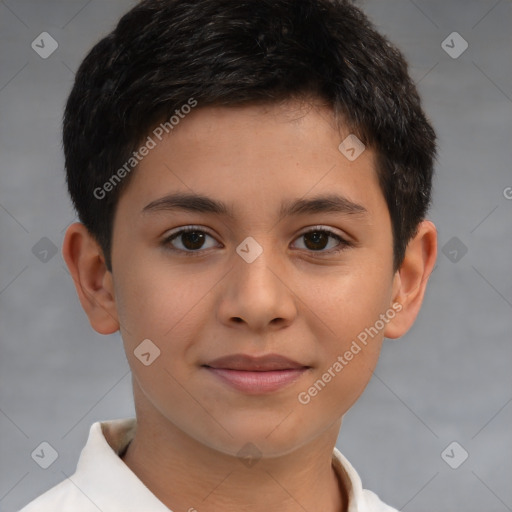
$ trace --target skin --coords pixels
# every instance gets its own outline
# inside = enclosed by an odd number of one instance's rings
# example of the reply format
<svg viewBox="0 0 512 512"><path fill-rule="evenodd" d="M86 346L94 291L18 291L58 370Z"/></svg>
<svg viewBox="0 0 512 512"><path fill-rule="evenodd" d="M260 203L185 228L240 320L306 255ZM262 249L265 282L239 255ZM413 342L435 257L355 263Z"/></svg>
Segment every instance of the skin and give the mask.
<svg viewBox="0 0 512 512"><path fill-rule="evenodd" d="M106 269L102 251L80 222L68 227L62 252L92 327L104 335L120 330L132 372L138 431L123 460L164 504L174 511L260 511L347 510L347 494L334 473L331 462L343 415L359 397L372 376L384 337L398 338L407 332L417 316L436 257L438 233L430 221L421 222L416 237L410 241L400 270L393 272L392 234L389 212L377 180L374 151L369 147L352 163L337 148L349 132L337 129L328 108L291 101L282 105L196 108L142 160L118 202L113 229L112 273ZM257 356L276 352L310 367L296 382L266 395L250 395L229 387L201 366L217 357L242 353ZM403 307L308 404L299 403L297 394L308 390L351 345L352 341L397 302ZM141 211L148 204L173 192L193 192L232 205L234 218L207 213L178 210ZM336 193L365 208L365 214L323 212L300 214L278 219L282 202ZM164 240L180 227L195 225L207 233L202 246L180 236L165 245ZM162 351L150 366L144 366L133 352L143 339L149 339ZM245 262L235 250L250 235L264 250L252 263ZM316 242L306 233L316 227L330 230L353 244L334 254L340 243L331 237ZM251 468L242 464L236 455L248 441L255 445L262 456ZM195 249L199 256L186 256Z"/></svg>

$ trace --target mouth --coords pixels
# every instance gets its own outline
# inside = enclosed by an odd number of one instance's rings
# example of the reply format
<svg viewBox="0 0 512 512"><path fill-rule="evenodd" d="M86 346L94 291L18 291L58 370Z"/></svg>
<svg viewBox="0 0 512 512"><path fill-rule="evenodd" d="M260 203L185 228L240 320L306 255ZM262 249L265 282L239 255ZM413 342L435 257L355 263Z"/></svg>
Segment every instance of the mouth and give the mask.
<svg viewBox="0 0 512 512"><path fill-rule="evenodd" d="M247 394L262 394L274 392L290 385L299 379L310 367L276 354L272 354L260 357L254 357L242 354L237 354L216 359L202 366L208 371L229 386Z"/></svg>

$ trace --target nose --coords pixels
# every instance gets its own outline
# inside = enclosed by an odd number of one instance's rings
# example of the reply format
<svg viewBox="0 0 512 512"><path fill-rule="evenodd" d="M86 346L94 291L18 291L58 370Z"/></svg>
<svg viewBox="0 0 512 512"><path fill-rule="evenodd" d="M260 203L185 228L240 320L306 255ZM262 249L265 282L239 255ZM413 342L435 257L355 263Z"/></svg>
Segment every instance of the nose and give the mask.
<svg viewBox="0 0 512 512"><path fill-rule="evenodd" d="M247 260L237 254L233 258L234 266L223 281L219 291L220 300L218 310L218 314L222 322L231 326L237 324L255 332L261 332L270 329L277 330L291 324L297 313L297 298L293 292L293 284L289 282L290 278L290 272L286 265L285 254L279 254L279 250L271 247L270 243L262 243L259 239L259 245L263 250L253 261Z"/></svg>

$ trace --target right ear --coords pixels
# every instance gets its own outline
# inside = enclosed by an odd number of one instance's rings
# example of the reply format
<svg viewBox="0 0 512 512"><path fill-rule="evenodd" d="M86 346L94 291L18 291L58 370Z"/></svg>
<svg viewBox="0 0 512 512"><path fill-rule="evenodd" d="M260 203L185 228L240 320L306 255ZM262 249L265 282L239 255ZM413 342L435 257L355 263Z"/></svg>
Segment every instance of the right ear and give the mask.
<svg viewBox="0 0 512 512"><path fill-rule="evenodd" d="M112 273L107 269L102 249L87 229L82 223L73 223L67 229L63 243L62 254L73 279L81 305L88 317L92 327L100 334L111 334L119 330L119 323L113 285Z"/></svg>

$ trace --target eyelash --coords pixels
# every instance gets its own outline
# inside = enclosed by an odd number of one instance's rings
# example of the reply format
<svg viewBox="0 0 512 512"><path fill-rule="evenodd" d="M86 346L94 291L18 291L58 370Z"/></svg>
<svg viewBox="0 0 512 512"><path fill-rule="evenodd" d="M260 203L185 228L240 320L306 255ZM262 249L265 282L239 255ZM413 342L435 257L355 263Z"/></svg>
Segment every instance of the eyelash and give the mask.
<svg viewBox="0 0 512 512"><path fill-rule="evenodd" d="M182 234L192 232L202 233L214 238L211 234L197 226L187 226L170 235L163 240L162 245L168 250L181 253L188 257L193 257L202 256L207 249L204 250L200 249L195 251L189 250L176 249L170 245L173 240L180 237ZM322 250L318 251L309 250L308 252L321 254L334 255L340 253L350 247L354 247L353 243L346 240L336 233L328 229L321 227L314 227L303 233L297 237L300 238L311 233L320 233L329 235L329 237L336 239L339 243L338 248L327 251Z"/></svg>

